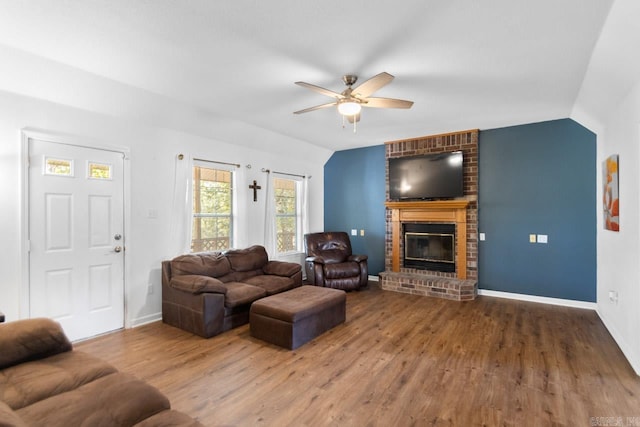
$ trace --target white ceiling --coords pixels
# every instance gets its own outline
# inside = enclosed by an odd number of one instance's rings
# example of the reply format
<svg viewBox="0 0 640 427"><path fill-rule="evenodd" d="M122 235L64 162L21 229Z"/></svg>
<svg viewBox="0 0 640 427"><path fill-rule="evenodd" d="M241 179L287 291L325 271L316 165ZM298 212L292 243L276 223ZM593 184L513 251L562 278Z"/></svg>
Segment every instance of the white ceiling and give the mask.
<svg viewBox="0 0 640 427"><path fill-rule="evenodd" d="M31 53L102 77L166 97L218 117L231 119L335 151L378 144L391 140L475 128L485 129L569 117L576 100L593 50L613 0L439 0L353 1L247 0L0 0L0 44ZM340 92L344 87L340 76L349 73L358 74L361 82L385 70L397 78L374 95L415 101L411 110L364 109L356 134L349 125L343 129L340 115L332 108L295 116L292 112L332 100L293 84L301 80Z"/></svg>

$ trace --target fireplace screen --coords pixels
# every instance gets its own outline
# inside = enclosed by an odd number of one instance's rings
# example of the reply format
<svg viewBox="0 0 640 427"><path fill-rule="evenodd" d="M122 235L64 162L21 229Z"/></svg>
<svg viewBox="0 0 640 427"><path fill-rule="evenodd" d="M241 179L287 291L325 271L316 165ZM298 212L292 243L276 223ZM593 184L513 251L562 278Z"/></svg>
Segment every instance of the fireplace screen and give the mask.
<svg viewBox="0 0 640 427"><path fill-rule="evenodd" d="M415 232L405 232L405 260L426 262L449 263L453 264L455 262L454 235L452 234Z"/></svg>

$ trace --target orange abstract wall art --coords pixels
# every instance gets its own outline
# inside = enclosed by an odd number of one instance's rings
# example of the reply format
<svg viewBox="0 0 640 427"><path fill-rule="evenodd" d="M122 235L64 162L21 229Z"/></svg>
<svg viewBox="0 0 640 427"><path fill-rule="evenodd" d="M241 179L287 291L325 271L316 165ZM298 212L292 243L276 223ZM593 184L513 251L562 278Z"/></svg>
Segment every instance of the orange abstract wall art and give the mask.
<svg viewBox="0 0 640 427"><path fill-rule="evenodd" d="M618 155L610 155L603 163L603 205L604 227L606 230L619 231L619 179Z"/></svg>

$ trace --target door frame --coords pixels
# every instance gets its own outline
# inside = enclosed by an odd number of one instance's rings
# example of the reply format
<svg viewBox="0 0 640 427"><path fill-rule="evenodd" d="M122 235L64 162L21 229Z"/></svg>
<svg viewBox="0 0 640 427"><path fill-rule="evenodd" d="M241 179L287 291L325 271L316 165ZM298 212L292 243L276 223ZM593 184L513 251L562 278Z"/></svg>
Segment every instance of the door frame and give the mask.
<svg viewBox="0 0 640 427"><path fill-rule="evenodd" d="M131 213L130 199L131 187L130 183L131 171L129 159L130 149L126 147L112 145L91 137L84 137L77 135L49 131L26 127L21 130L21 212L20 216L21 242L21 249L20 247L22 271L20 290L19 319L31 318L30 307L30 275L29 254L30 250L29 243L29 162L29 140L34 139L54 143L121 153L123 157L123 212L125 247L127 246L127 240L130 235ZM131 328L128 306L130 275L130 270L126 248L124 252L123 297L124 328Z"/></svg>

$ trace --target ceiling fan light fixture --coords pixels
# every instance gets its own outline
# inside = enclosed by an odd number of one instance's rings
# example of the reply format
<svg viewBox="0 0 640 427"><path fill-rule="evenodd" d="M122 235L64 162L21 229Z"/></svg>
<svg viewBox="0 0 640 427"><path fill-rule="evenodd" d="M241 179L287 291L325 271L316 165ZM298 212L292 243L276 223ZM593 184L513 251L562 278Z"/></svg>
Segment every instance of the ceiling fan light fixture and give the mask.
<svg viewBox="0 0 640 427"><path fill-rule="evenodd" d="M339 102L337 108L339 113L345 116L354 116L360 113L362 108L359 102L352 100L347 100L343 102Z"/></svg>

